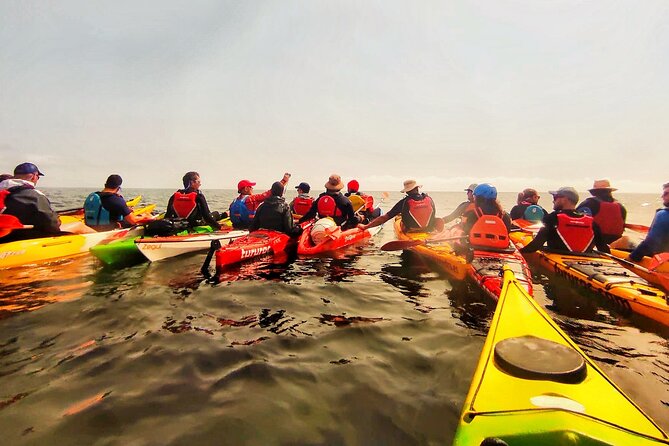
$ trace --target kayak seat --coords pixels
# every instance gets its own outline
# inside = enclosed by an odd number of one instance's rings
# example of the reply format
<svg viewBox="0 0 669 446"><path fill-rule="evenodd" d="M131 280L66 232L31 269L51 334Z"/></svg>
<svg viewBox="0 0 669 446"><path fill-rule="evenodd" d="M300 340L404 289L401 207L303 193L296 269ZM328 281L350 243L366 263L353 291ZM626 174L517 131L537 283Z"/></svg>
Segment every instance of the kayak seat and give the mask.
<svg viewBox="0 0 669 446"><path fill-rule="evenodd" d="M548 380L561 383L574 384L580 383L585 379L587 372L586 364L582 356L575 350L564 345L545 339L529 335L525 336L504 339L496 344L494 348L494 357L495 363L503 372L518 378L532 380Z"/></svg>

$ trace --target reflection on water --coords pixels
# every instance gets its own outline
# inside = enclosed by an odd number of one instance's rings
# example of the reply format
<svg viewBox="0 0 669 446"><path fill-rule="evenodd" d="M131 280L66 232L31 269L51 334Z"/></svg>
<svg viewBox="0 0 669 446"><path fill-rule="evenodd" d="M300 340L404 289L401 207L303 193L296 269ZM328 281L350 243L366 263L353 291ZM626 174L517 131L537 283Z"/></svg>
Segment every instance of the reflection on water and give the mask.
<svg viewBox="0 0 669 446"><path fill-rule="evenodd" d="M93 258L74 259L56 266L2 272L0 296L0 426L6 444L449 444L496 304L469 282L450 281L441 268L411 253L382 253L377 247L395 237L388 226L367 245L355 247L338 256L266 258L222 271L216 283L207 282L200 274L204 253L116 270L100 269ZM597 296L576 291L572 285L535 269L535 298L575 340L632 398L664 427L669 427L669 336L668 329L633 315L622 315ZM229 197L212 195L214 203L225 203ZM454 206L463 197L454 194ZM67 193L59 201L66 205Z"/></svg>

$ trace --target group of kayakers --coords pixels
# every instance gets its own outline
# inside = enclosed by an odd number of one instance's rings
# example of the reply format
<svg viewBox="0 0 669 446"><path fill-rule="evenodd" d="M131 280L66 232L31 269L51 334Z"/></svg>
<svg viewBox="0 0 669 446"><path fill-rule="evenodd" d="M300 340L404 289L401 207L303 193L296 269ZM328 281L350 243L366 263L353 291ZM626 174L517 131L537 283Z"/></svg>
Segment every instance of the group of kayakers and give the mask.
<svg viewBox="0 0 669 446"><path fill-rule="evenodd" d="M296 186L297 196L288 204L283 196L291 174L286 173L265 192L253 194L254 182L244 179L237 184L238 195L230 205L227 212L211 211L201 190L201 178L197 172L191 171L182 176L183 188L176 191L168 201L165 220L178 219L187 221L189 226L207 225L220 230L220 220L229 216L234 229L269 229L296 236L301 232L301 224L319 218L329 218L345 230L358 226L362 230L378 226L399 215L403 230L410 232L431 232L454 220L460 220L451 230L469 239L470 244L495 245L512 227L512 220L520 219L542 221L543 225L532 242L522 248L521 252L533 252L547 244L548 248L577 252L587 252L596 249L609 253L609 246L623 235L627 213L624 206L611 195L614 189L608 180L596 180L590 190L592 196L579 203L579 193L572 187L563 187L549 192L553 198L553 211L549 213L538 205L540 196L534 188L528 188L519 193L517 203L508 214L497 201L497 189L491 184L471 184L465 190L468 198L449 215L437 218L435 204L429 195L420 191L421 186L413 179L406 180L401 191L407 195L383 215L371 196L361 192L358 180L348 181L346 194L340 174L331 174L324 186L325 190L316 197L310 197L311 186L303 181ZM58 214L53 210L46 196L35 187L43 174L35 164L27 162L17 165L13 174L0 177L0 212L15 216L31 229L14 231L2 238L0 242L57 235L67 232L80 233L145 223L153 218L149 215L134 215L121 195L122 177L115 173L108 177L102 190L91 193L84 202L85 224L61 225ZM663 208L658 210L646 238L629 256L636 261L644 256L669 251L669 183L663 185ZM477 227L477 222L482 215L486 216L487 228Z"/></svg>

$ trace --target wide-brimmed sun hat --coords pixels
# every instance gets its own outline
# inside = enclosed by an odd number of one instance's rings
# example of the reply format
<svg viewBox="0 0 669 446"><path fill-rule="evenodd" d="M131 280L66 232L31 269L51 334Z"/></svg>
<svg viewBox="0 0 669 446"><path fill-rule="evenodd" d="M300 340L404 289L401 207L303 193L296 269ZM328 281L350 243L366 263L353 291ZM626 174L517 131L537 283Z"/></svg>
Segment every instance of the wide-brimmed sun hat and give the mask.
<svg viewBox="0 0 669 446"><path fill-rule="evenodd" d="M336 191L340 191L344 186L343 184L340 176L336 174L333 174L329 176L328 182L325 183L324 187L328 190Z"/></svg>
<svg viewBox="0 0 669 446"><path fill-rule="evenodd" d="M595 180L593 186L589 191L598 190L602 190L615 191L618 189L616 188L611 187L610 181L607 179L603 179L601 180Z"/></svg>
<svg viewBox="0 0 669 446"><path fill-rule="evenodd" d="M422 185L418 185L416 181L417 180L409 179L410 180L405 180L403 184L404 188L399 192L405 193L410 191L416 188L417 187L422 187Z"/></svg>

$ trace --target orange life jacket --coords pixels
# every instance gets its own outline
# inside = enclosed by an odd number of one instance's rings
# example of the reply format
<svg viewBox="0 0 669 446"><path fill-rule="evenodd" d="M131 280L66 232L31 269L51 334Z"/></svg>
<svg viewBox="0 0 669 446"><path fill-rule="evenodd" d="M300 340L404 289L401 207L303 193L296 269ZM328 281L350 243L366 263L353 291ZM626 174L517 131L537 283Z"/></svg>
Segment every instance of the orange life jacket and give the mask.
<svg viewBox="0 0 669 446"><path fill-rule="evenodd" d="M573 252L585 252L592 244L594 239L593 222L593 218L589 216L585 215L578 217L571 216L564 213L557 213L557 219L558 221L556 230L560 238L567 248L569 250Z"/></svg>
<svg viewBox="0 0 669 446"><path fill-rule="evenodd" d="M472 246L476 247L498 249L505 249L509 248L509 241L508 230L501 217L501 214L493 215L485 215L481 209L477 207L474 210L478 218L471 228L469 234L469 241Z"/></svg>

